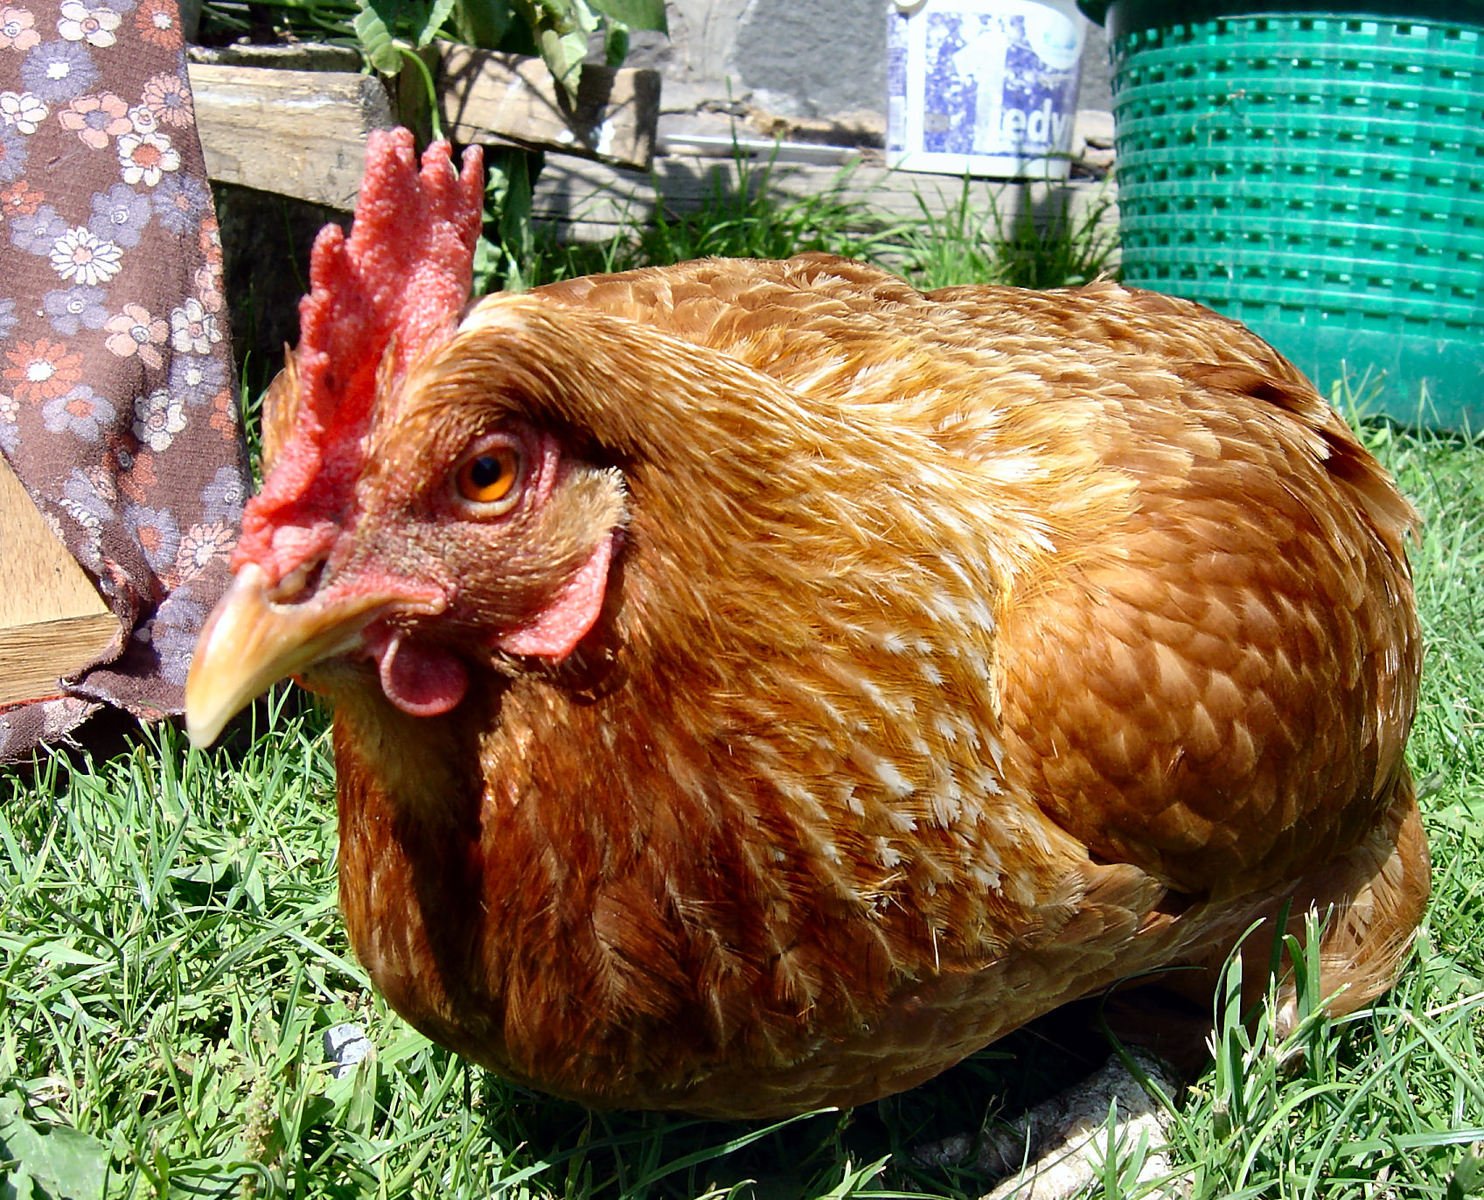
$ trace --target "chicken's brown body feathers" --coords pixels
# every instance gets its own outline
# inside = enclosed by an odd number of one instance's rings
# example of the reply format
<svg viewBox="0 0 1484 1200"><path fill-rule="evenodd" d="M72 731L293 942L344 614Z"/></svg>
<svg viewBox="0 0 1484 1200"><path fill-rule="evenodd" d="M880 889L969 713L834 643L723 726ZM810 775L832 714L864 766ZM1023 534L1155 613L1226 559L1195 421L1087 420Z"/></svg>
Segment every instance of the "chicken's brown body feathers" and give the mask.
<svg viewBox="0 0 1484 1200"><path fill-rule="evenodd" d="M485 302L409 381L394 433L373 429L370 462L415 473L421 425L519 415L623 473L628 512L601 619L568 662L538 667L491 659L457 710L425 721L399 714L356 667L326 670L317 682L337 703L342 902L356 949L394 1005L431 1036L511 1077L593 1104L759 1116L872 1098L922 1080L1032 1017L1126 976L1184 962L1213 967L1254 919L1336 903L1325 953L1339 1008L1352 1007L1389 984L1426 899L1426 858L1401 750L1415 701L1420 647L1402 545L1414 515L1348 429L1286 362L1242 328L1188 304L1107 284L1059 293L963 288L924 295L869 267L809 256L786 263L710 262L569 283Z"/></svg>

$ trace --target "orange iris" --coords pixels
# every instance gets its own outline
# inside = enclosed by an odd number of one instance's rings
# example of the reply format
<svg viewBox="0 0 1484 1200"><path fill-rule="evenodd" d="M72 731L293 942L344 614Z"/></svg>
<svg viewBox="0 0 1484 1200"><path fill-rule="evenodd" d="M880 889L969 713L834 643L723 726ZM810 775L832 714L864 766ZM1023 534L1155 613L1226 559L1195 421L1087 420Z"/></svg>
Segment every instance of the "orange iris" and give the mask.
<svg viewBox="0 0 1484 1200"><path fill-rule="evenodd" d="M513 447L495 447L466 459L459 467L456 476L457 490L463 498L473 503L484 504L496 503L507 498L516 484L519 472L519 455Z"/></svg>

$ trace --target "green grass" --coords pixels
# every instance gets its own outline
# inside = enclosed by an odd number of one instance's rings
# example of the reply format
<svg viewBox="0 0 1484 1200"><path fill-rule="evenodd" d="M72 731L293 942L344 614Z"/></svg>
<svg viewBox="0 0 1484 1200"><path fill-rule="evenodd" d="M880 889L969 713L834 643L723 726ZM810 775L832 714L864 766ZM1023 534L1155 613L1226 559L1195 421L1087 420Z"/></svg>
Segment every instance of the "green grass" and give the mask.
<svg viewBox="0 0 1484 1200"><path fill-rule="evenodd" d="M502 273L493 273L486 284L505 283L512 274L527 288L575 275L678 262L707 256L777 258L811 250L878 259L889 253L903 229L885 222L843 196L849 169L818 193L796 201L780 202L769 191L772 163L757 164L739 155L728 170L713 174L707 195L694 211L658 212L652 222L599 243L561 244L538 229L531 250Z"/></svg>
<svg viewBox="0 0 1484 1200"><path fill-rule="evenodd" d="M537 233L533 247L513 264L493 251L484 282L489 288L516 278L524 288L575 275L676 262L708 256L778 258L808 251L821 251L869 260L905 275L923 289L966 283L992 283L1041 288L1082 284L1112 270L1116 245L1110 229L1100 223L1113 202L1105 196L1075 215L1064 198L1039 215L1026 211L1013 221L1001 217L1003 187L965 179L955 202L939 214L919 197L920 212L914 219L884 219L847 195L852 168L844 168L828 186L805 198L780 202L768 187L773 165L738 157L729 172L713 176L710 192L695 211L660 212L651 223L597 244L563 245Z"/></svg>
<svg viewBox="0 0 1484 1200"><path fill-rule="evenodd" d="M1107 1053L1100 1036L1051 1023L1012 1036L926 1086L850 1113L824 1113L766 1126L591 1113L512 1087L432 1046L388 1011L349 952L334 904L334 781L322 716L282 691L254 707L250 726L210 754L191 750L173 726L153 726L110 757L56 754L0 778L0 1199L87 1196L631 1198L977 1196L988 1182L971 1171L917 1166L910 1149L1011 1112ZM1461 1197L1484 1193L1484 623L1484 443L1367 423L1364 434L1428 519L1413 555L1429 657L1411 750L1435 858L1435 895L1414 960L1391 995L1339 1023L1313 1017L1276 1051L1265 1020L1250 1031L1224 1013L1216 1061L1177 1102L1173 1169L1193 1197ZM604 254L647 259L712 252L852 249L858 215L829 195L762 215L744 192L718 195L711 211ZM1004 278L1005 256L967 210L932 236L880 229L865 248L937 284L958 272ZM376 1055L347 1077L335 1079L321 1044L325 1031L347 1020L363 1025ZM1035 269L1082 271L1093 248L1051 244ZM574 253L544 266L545 278L600 265ZM1139 1195L1110 1173L1107 1196Z"/></svg>

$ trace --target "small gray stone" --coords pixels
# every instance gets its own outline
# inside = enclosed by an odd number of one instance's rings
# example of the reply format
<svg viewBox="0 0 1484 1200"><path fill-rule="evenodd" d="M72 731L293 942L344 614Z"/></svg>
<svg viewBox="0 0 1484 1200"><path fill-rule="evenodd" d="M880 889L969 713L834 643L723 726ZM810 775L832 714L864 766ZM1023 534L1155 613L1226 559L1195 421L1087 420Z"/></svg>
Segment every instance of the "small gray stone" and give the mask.
<svg viewBox="0 0 1484 1200"><path fill-rule="evenodd" d="M332 1073L335 1078L340 1078L352 1071L358 1063L372 1052L373 1046L362 1027L355 1023L342 1023L327 1030L323 1036L324 1053L335 1065Z"/></svg>

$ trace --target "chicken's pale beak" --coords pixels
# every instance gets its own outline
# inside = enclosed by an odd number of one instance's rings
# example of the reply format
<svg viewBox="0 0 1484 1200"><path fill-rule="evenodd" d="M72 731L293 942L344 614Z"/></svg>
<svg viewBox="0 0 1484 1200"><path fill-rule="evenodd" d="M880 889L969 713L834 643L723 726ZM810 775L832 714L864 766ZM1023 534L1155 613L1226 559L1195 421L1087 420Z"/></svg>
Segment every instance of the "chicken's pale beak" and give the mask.
<svg viewBox="0 0 1484 1200"><path fill-rule="evenodd" d="M300 603L276 603L270 594L265 571L250 562L242 567L208 620L198 640L185 687L186 730L193 744L201 748L213 743L231 717L274 682L358 646L362 630L387 606L390 597L365 595L331 604L314 598Z"/></svg>

